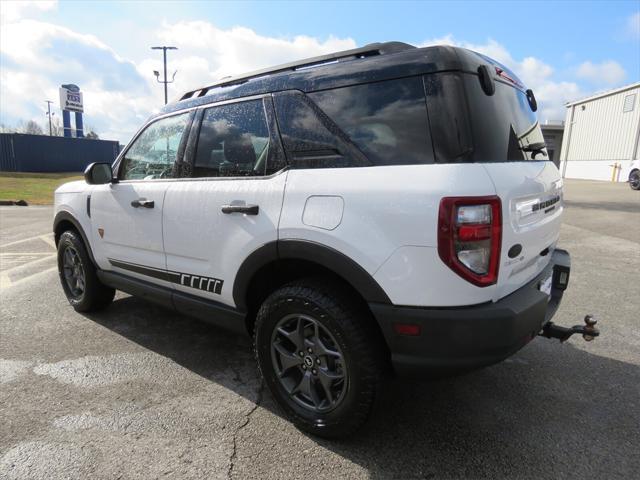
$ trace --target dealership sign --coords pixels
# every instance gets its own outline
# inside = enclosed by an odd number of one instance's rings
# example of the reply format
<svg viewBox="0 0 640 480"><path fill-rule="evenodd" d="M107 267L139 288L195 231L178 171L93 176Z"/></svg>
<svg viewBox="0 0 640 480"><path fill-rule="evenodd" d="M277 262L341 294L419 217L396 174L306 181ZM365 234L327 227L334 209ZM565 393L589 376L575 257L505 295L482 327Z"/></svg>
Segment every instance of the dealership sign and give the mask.
<svg viewBox="0 0 640 480"><path fill-rule="evenodd" d="M71 84L61 86L59 91L60 95L60 106L62 110L72 111L77 112L83 112L83 95L78 86Z"/></svg>

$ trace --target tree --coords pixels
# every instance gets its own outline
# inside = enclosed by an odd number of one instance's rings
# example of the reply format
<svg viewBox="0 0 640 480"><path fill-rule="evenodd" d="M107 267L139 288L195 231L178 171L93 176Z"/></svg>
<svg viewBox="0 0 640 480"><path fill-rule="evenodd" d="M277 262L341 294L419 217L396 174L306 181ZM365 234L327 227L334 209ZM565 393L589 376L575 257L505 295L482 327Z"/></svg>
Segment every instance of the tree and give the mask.
<svg viewBox="0 0 640 480"><path fill-rule="evenodd" d="M91 125L87 124L85 127L85 138L90 139L99 139L99 135L96 133L96 129Z"/></svg>
<svg viewBox="0 0 640 480"><path fill-rule="evenodd" d="M64 133L63 128L60 123L60 119L57 115L52 118L51 129L52 136L63 136Z"/></svg>
<svg viewBox="0 0 640 480"><path fill-rule="evenodd" d="M23 133L27 134L38 135L43 135L44 133L42 127L36 122L32 120L29 120L25 125L24 130L23 128Z"/></svg>

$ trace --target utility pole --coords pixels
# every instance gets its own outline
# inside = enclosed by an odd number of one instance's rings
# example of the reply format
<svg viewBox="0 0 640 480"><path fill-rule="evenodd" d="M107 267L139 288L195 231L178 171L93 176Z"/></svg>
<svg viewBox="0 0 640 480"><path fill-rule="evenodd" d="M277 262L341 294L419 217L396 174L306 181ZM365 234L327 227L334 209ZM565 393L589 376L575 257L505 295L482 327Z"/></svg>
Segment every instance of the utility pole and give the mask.
<svg viewBox="0 0 640 480"><path fill-rule="evenodd" d="M52 136L52 124L51 117L56 113L52 113L51 110L50 105L54 102L46 100L48 101L46 101L48 110L47 109L47 114L49 121L49 128L50 136Z"/></svg>
<svg viewBox="0 0 640 480"><path fill-rule="evenodd" d="M159 71L154 71L154 74L158 83L164 83L164 97L165 105L168 103L167 84L173 83L177 71L174 71L171 82L167 80L167 50L177 50L177 47L169 46L155 46L150 48L153 50L163 50L164 77L164 80L159 80Z"/></svg>

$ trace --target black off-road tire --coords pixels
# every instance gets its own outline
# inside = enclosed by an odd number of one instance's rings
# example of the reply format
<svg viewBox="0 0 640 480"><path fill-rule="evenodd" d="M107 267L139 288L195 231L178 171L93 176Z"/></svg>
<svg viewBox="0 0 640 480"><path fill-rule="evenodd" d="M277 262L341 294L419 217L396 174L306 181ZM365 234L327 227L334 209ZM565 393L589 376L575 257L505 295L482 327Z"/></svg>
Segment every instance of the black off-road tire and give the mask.
<svg viewBox="0 0 640 480"><path fill-rule="evenodd" d="M72 230L68 230L61 235L58 244L57 260L58 264L58 271L62 287L69 302L77 312L90 312L102 310L108 306L113 300L115 293L114 289L105 285L98 279L95 266L88 255L87 250L82 239L78 233ZM65 253L72 253L73 259L77 258L79 266L77 270L82 272L84 278L82 291L71 287L65 276Z"/></svg>
<svg viewBox="0 0 640 480"><path fill-rule="evenodd" d="M640 190L640 170L635 170L630 174L629 179L629 184L631 189L636 190Z"/></svg>
<svg viewBox="0 0 640 480"><path fill-rule="evenodd" d="M263 303L257 314L254 332L254 351L263 379L282 410L298 428L321 437L330 438L344 437L352 434L364 424L373 410L387 367L386 349L375 329L375 321L364 306L350 297L330 279L311 278L296 281L280 288L271 294ZM281 381L272 353L275 331L282 321L296 315L315 319L321 328L332 336L344 359L345 367L338 370L346 372L341 399L330 411L312 411L296 402ZM321 360L314 358L320 364Z"/></svg>

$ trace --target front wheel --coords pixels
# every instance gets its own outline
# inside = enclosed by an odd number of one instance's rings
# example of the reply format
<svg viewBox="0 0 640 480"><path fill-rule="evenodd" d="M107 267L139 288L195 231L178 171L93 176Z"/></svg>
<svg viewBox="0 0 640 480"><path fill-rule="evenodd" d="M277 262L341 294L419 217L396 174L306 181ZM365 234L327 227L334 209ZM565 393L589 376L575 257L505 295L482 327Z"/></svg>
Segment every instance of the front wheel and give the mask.
<svg viewBox="0 0 640 480"><path fill-rule="evenodd" d="M343 437L356 431L369 417L378 393L384 363L383 350L373 330L373 321L364 309L338 289L331 287L329 280L311 279L291 283L277 290L266 299L257 315L254 340L256 357L265 382L278 404L299 428L320 436L330 438Z"/></svg>
<svg viewBox="0 0 640 480"><path fill-rule="evenodd" d="M640 170L635 170L630 174L629 179L629 183L630 187L634 190L640 190Z"/></svg>
<svg viewBox="0 0 640 480"><path fill-rule="evenodd" d="M64 232L59 239L57 256L59 277L67 299L76 311L85 312L101 310L110 304L114 297L115 290L101 283L96 274L96 269L89 256L81 237L74 231L69 230Z"/></svg>

